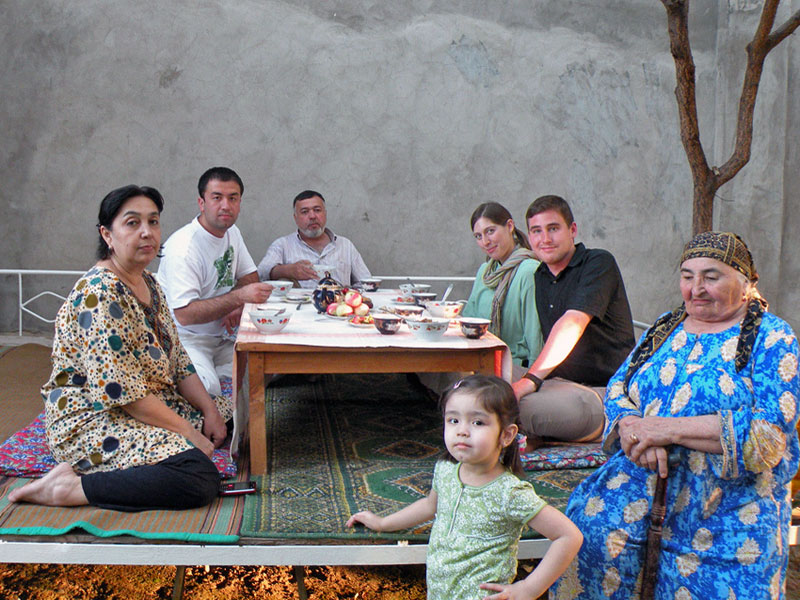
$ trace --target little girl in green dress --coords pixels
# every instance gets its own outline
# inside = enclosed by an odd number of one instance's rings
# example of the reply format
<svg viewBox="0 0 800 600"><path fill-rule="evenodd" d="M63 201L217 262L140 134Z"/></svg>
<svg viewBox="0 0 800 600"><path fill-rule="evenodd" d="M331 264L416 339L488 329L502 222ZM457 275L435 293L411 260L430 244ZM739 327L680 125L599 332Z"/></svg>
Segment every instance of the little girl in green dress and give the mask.
<svg viewBox="0 0 800 600"><path fill-rule="evenodd" d="M427 556L427 576L428 598L432 600L511 599L535 599L545 592L567 567L581 546L583 535L566 516L540 499L530 484L519 479L514 473L521 473L521 465L516 445L518 406L513 390L507 382L495 376L473 375L458 382L443 395L441 402L447 459L436 463L431 494L390 515L382 518L369 511L357 512L346 522L349 528L358 522L376 531L394 531L411 527L435 518L431 531ZM518 541L526 524L553 541L540 563L525 579L511 583L516 573Z"/></svg>

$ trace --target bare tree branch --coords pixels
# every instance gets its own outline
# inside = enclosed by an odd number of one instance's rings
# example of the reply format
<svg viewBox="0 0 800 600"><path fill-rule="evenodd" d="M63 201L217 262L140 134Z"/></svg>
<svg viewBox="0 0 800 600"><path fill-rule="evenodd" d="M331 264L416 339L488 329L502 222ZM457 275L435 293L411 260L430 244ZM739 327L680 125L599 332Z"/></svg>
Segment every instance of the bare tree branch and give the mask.
<svg viewBox="0 0 800 600"><path fill-rule="evenodd" d="M767 40L767 52L771 51L776 46L795 31L800 25L800 10L795 13L782 25L771 34L769 36Z"/></svg>
<svg viewBox="0 0 800 600"><path fill-rule="evenodd" d="M765 58L767 53L766 43L774 22L780 0L765 0L759 24L752 40L746 47L747 57L747 63L739 105L734 149L732 155L719 169L719 180L718 187L730 180L748 163L751 155L754 110Z"/></svg>
<svg viewBox="0 0 800 600"><path fill-rule="evenodd" d="M716 177L709 167L705 153L700 140L696 100L696 85L695 70L688 32L688 22L689 0L661 0L667 12L670 49L676 67L676 85L675 94L678 106L681 140L685 150L692 173L694 184L693 217L693 230L704 227L704 224L711 221L711 210L702 200L707 190L713 188L711 196L716 189L713 182Z"/></svg>
<svg viewBox="0 0 800 600"><path fill-rule="evenodd" d="M688 22L689 0L661 0L667 12L671 54L675 63L677 85L675 91L678 107L681 138L693 176L693 234L711 229L713 221L713 202L715 193L722 185L730 180L749 162L752 143L754 110L765 58L770 51L800 26L800 10L794 14L776 30L772 31L780 0L765 0L758 26L752 40L747 46L747 63L737 116L736 135L732 155L720 168L709 167L699 136L696 100L695 68L688 36Z"/></svg>

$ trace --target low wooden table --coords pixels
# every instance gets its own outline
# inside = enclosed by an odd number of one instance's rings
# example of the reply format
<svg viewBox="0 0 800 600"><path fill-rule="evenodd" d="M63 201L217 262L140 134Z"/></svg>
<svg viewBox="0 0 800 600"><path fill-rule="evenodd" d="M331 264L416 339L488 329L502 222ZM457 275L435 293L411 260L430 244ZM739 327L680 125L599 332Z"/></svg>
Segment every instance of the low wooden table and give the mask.
<svg viewBox="0 0 800 600"><path fill-rule="evenodd" d="M309 374L439 372L473 371L510 378L511 359L507 346L497 337L488 333L479 340L468 340L461 335L459 327L451 327L440 341L427 342L416 339L404 325L395 335L382 335L374 328L359 329L317 313L313 306L307 304L292 314L292 320L282 332L272 335L260 334L250 320L249 312L254 306L246 304L235 345L234 370L245 360L248 367L249 383L247 407L251 473L262 476L266 469L265 375L271 374L305 373ZM234 389L234 396L237 400L237 423L241 423L245 408ZM380 307L382 298L376 294L375 304ZM274 306L288 306L275 302Z"/></svg>

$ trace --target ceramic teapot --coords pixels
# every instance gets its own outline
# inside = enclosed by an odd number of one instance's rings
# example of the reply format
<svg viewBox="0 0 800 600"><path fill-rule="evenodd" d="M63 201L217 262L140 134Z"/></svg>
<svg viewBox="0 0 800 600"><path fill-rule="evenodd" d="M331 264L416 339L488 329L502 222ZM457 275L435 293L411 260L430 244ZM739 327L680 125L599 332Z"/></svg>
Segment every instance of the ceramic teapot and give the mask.
<svg viewBox="0 0 800 600"><path fill-rule="evenodd" d="M325 313L328 306L329 305L343 299L343 286L338 282L326 271L323 277L319 280L316 288L312 294L312 298L315 308L321 313Z"/></svg>

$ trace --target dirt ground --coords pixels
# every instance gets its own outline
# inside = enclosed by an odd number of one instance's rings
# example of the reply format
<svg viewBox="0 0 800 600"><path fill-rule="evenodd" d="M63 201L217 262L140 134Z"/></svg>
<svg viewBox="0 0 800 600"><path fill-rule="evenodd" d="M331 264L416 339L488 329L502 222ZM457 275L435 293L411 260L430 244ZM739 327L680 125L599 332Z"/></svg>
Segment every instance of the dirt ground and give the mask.
<svg viewBox="0 0 800 600"><path fill-rule="evenodd" d="M87 566L79 565L24 565L2 564L0 568L0 598L8 600L53 600L58 599L95 600L171 600L176 567ZM426 595L424 566L389 566L385 567L307 567L304 580L309 600L421 600ZM298 598L297 582L292 567L187 567L185 577L183 600L239 600L245 598L261 599L294 600Z"/></svg>
<svg viewBox="0 0 800 600"><path fill-rule="evenodd" d="M175 567L157 567L0 564L0 598L8 600L59 600L68 598L78 600L168 600L172 598ZM415 565L376 567L306 567L304 582L309 600L423 600L426 595L424 566ZM186 568L183 600L236 600L244 598L286 600L296 600L298 596L297 582L292 567L201 567ZM788 572L786 600L800 600L800 547L792 547ZM529 561L521 563L520 575L524 575L534 564Z"/></svg>

